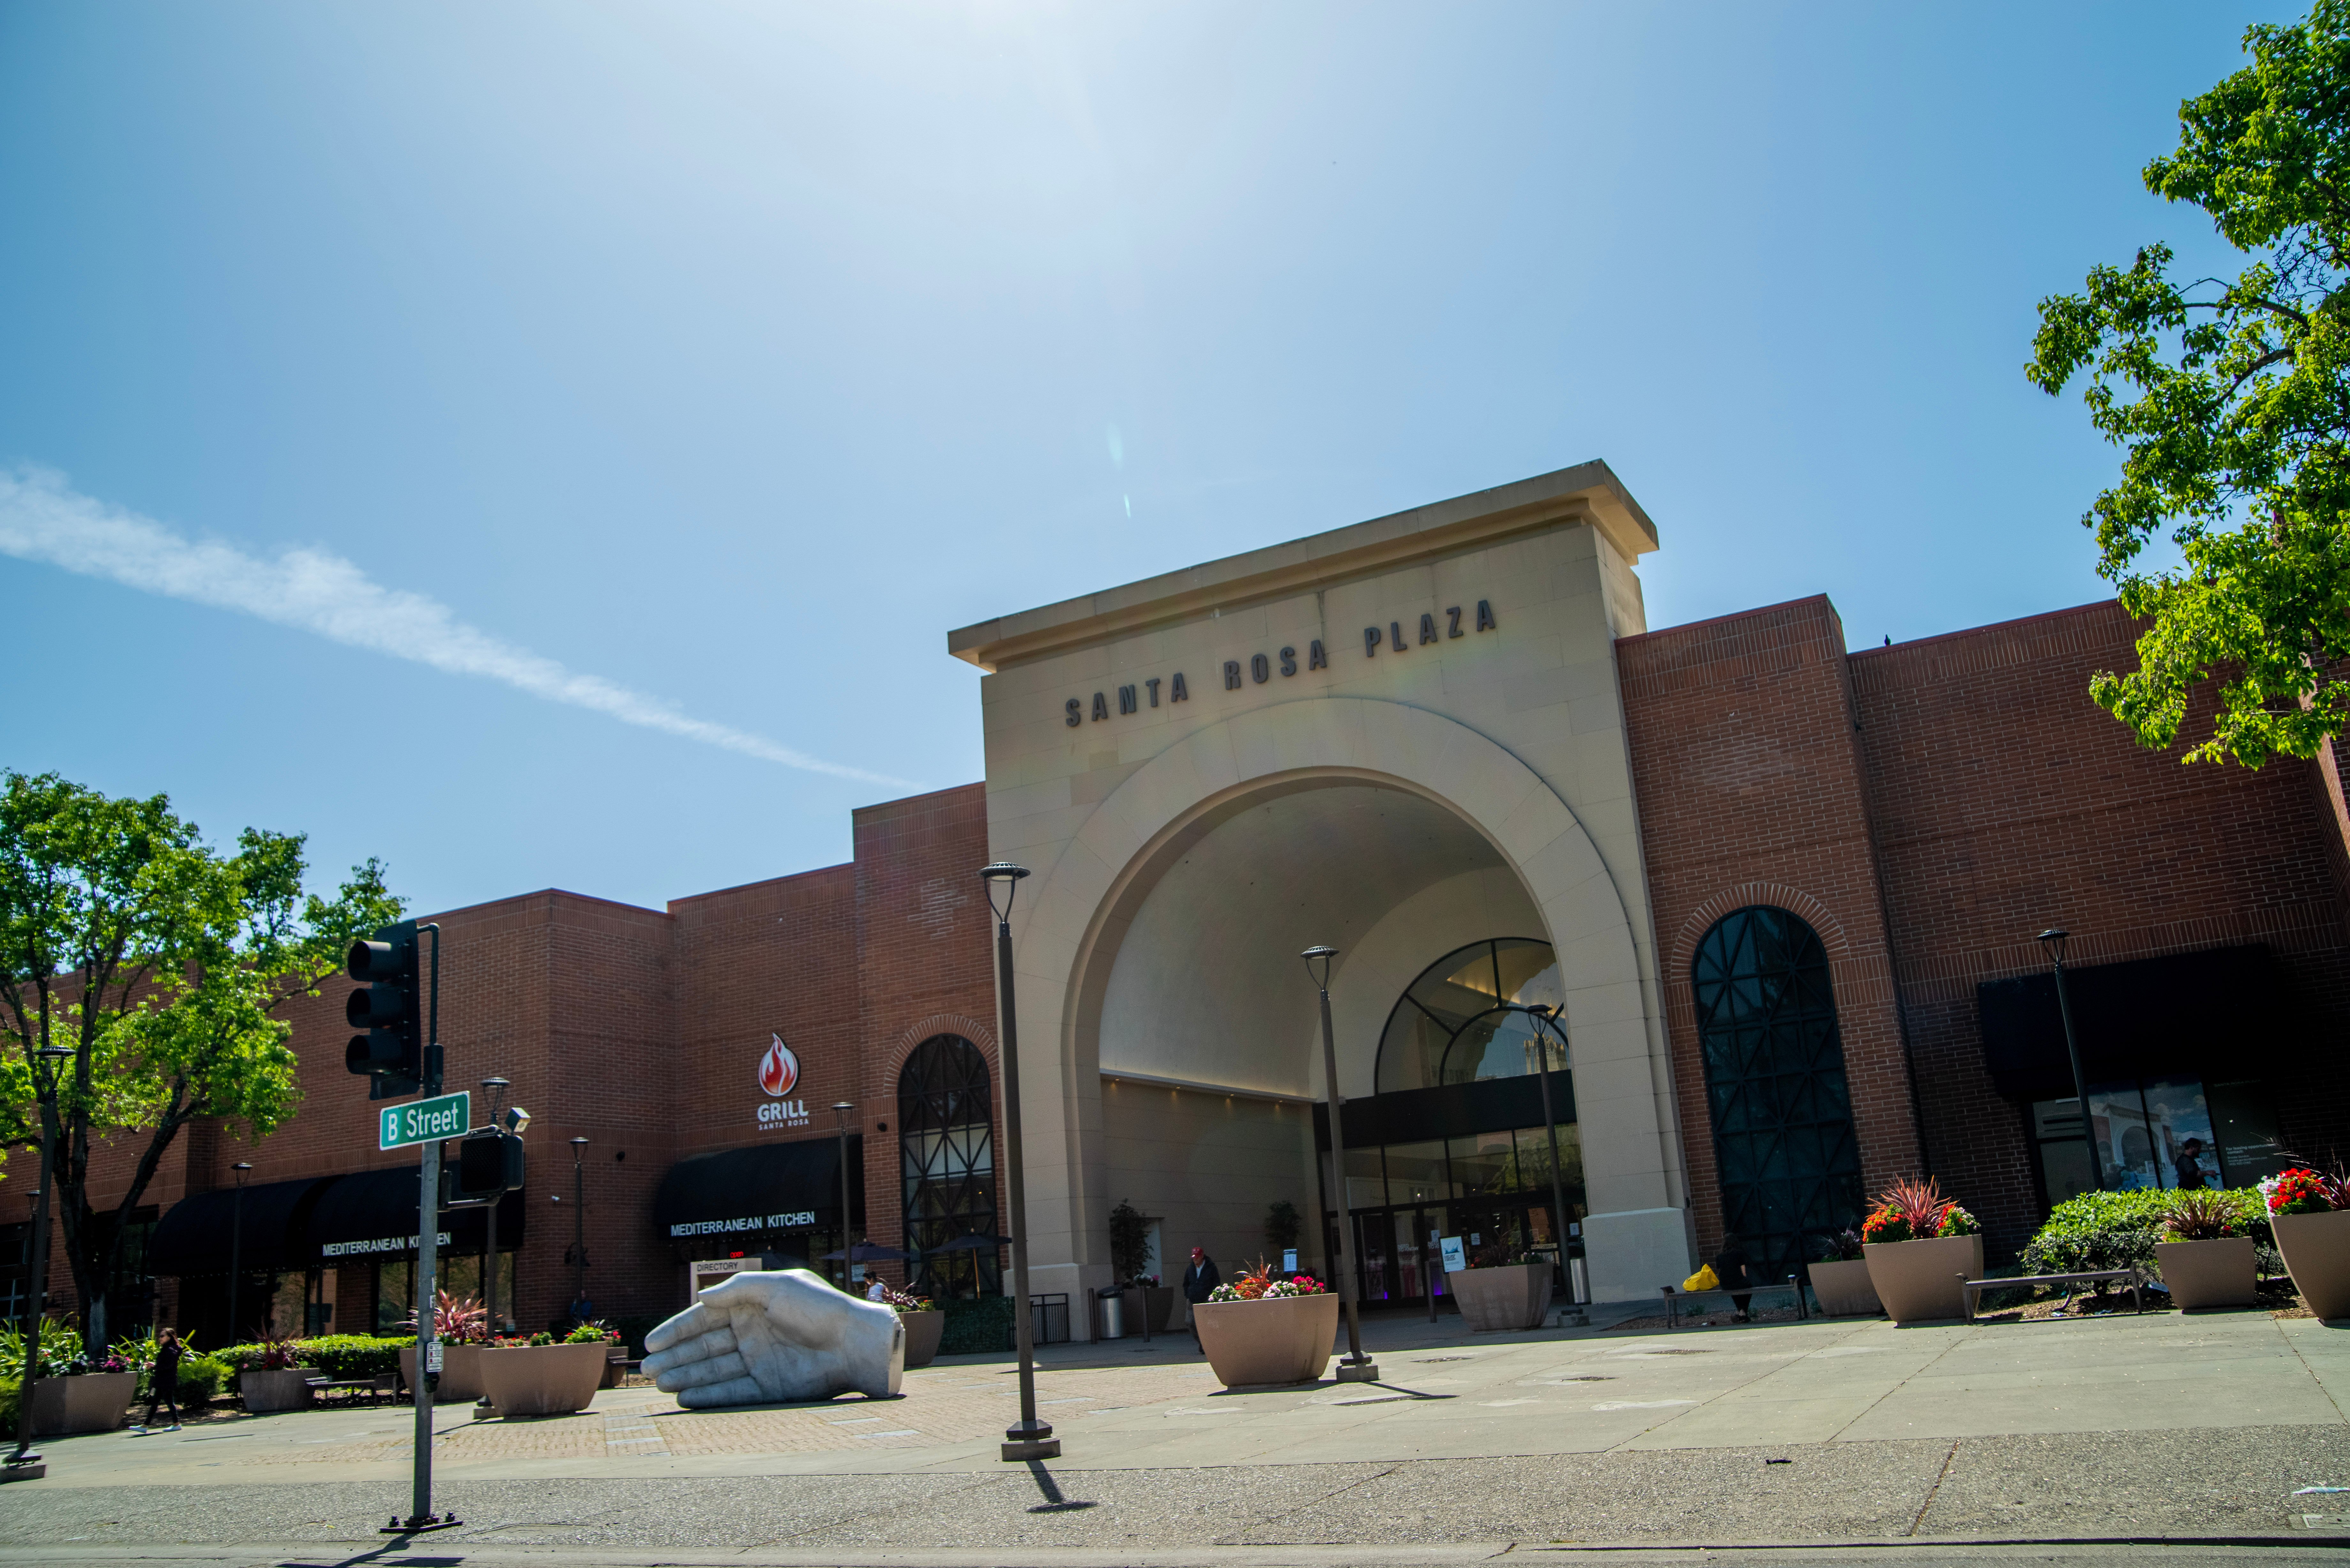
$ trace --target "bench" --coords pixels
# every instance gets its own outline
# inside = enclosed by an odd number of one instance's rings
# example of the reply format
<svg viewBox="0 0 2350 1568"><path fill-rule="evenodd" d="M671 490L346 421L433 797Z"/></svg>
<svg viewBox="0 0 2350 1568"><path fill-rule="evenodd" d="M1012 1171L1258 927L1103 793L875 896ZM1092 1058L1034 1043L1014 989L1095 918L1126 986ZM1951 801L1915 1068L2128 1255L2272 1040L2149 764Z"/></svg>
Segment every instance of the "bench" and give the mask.
<svg viewBox="0 0 2350 1568"><path fill-rule="evenodd" d="M2133 1300L2134 1311L2142 1313L2145 1277L2141 1270L2134 1268L2113 1271L2095 1271L1999 1279L1967 1280L1963 1274L1959 1275L1967 1322L1974 1322L1981 1293L1986 1289L2066 1285L2066 1305L2075 1293L2074 1285L2106 1282L2126 1282Z"/></svg>
<svg viewBox="0 0 2350 1568"><path fill-rule="evenodd" d="M321 1376L306 1378L305 1382L314 1398L329 1394L341 1393L347 1404L365 1394L369 1404L394 1396L400 1381L396 1375L383 1375L369 1378L331 1379Z"/></svg>
<svg viewBox="0 0 2350 1568"><path fill-rule="evenodd" d="M1794 1296L1794 1303L1799 1320L1807 1320L1808 1314L1804 1285L1799 1276L1791 1275L1783 1281L1756 1284L1750 1289L1735 1290L1726 1288L1698 1292L1686 1292L1669 1285L1661 1288L1669 1329L1678 1327L1678 1313L1681 1304L1704 1297L1732 1297L1738 1295L1751 1296L1781 1290L1792 1290Z"/></svg>

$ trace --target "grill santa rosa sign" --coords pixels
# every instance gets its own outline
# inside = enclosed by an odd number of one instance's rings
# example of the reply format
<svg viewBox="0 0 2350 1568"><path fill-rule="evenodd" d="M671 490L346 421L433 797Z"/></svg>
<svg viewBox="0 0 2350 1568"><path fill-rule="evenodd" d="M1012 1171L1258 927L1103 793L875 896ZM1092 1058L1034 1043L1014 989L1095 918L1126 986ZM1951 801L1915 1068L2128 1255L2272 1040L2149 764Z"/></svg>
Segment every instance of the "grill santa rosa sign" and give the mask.
<svg viewBox="0 0 2350 1568"><path fill-rule="evenodd" d="M463 1136L470 1131L470 1092L462 1091L384 1108L380 1115L380 1149L387 1150Z"/></svg>

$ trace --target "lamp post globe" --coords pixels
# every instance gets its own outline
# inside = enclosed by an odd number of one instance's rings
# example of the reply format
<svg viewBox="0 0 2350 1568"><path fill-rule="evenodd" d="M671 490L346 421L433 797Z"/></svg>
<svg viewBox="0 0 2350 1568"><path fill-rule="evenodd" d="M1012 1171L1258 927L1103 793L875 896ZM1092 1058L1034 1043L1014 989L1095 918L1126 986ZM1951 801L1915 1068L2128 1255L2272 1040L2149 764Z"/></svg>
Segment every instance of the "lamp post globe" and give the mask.
<svg viewBox="0 0 2350 1568"><path fill-rule="evenodd" d="M1030 875L1026 867L998 860L979 870L996 921L998 1025L1005 1137L1005 1182L1012 1259L1020 1420L1006 1430L1000 1456L1005 1462L1022 1462L1060 1457L1061 1444L1049 1423L1038 1418L1034 1376L1034 1314L1030 1303L1013 950L1009 920L1018 882Z"/></svg>

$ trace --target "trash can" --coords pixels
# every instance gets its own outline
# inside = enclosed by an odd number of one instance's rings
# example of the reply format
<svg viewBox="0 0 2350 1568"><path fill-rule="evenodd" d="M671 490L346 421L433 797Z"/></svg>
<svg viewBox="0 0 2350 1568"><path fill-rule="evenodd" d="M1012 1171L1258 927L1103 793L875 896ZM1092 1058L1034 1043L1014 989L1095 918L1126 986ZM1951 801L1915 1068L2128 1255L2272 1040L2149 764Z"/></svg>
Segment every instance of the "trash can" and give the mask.
<svg viewBox="0 0 2350 1568"><path fill-rule="evenodd" d="M1123 1293L1113 1289L1097 1293L1101 1326L1101 1338L1115 1339L1125 1337Z"/></svg>

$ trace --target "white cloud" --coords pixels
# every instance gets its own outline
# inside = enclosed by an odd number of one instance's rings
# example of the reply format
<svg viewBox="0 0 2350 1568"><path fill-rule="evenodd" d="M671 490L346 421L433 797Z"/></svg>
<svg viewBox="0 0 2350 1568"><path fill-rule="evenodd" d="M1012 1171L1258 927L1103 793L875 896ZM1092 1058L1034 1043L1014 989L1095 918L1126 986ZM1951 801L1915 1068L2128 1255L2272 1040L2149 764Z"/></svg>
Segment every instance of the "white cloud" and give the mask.
<svg viewBox="0 0 2350 1568"><path fill-rule="evenodd" d="M219 542L192 542L155 521L77 493L53 470L26 467L0 473L0 552L167 597L237 611L353 646L425 664L444 672L493 679L537 697L598 711L628 722L799 769L894 787L910 787L907 782L820 759L737 728L690 717L660 701L507 643L456 619L449 607L420 594L379 586L353 563L322 550L293 547L266 561Z"/></svg>

